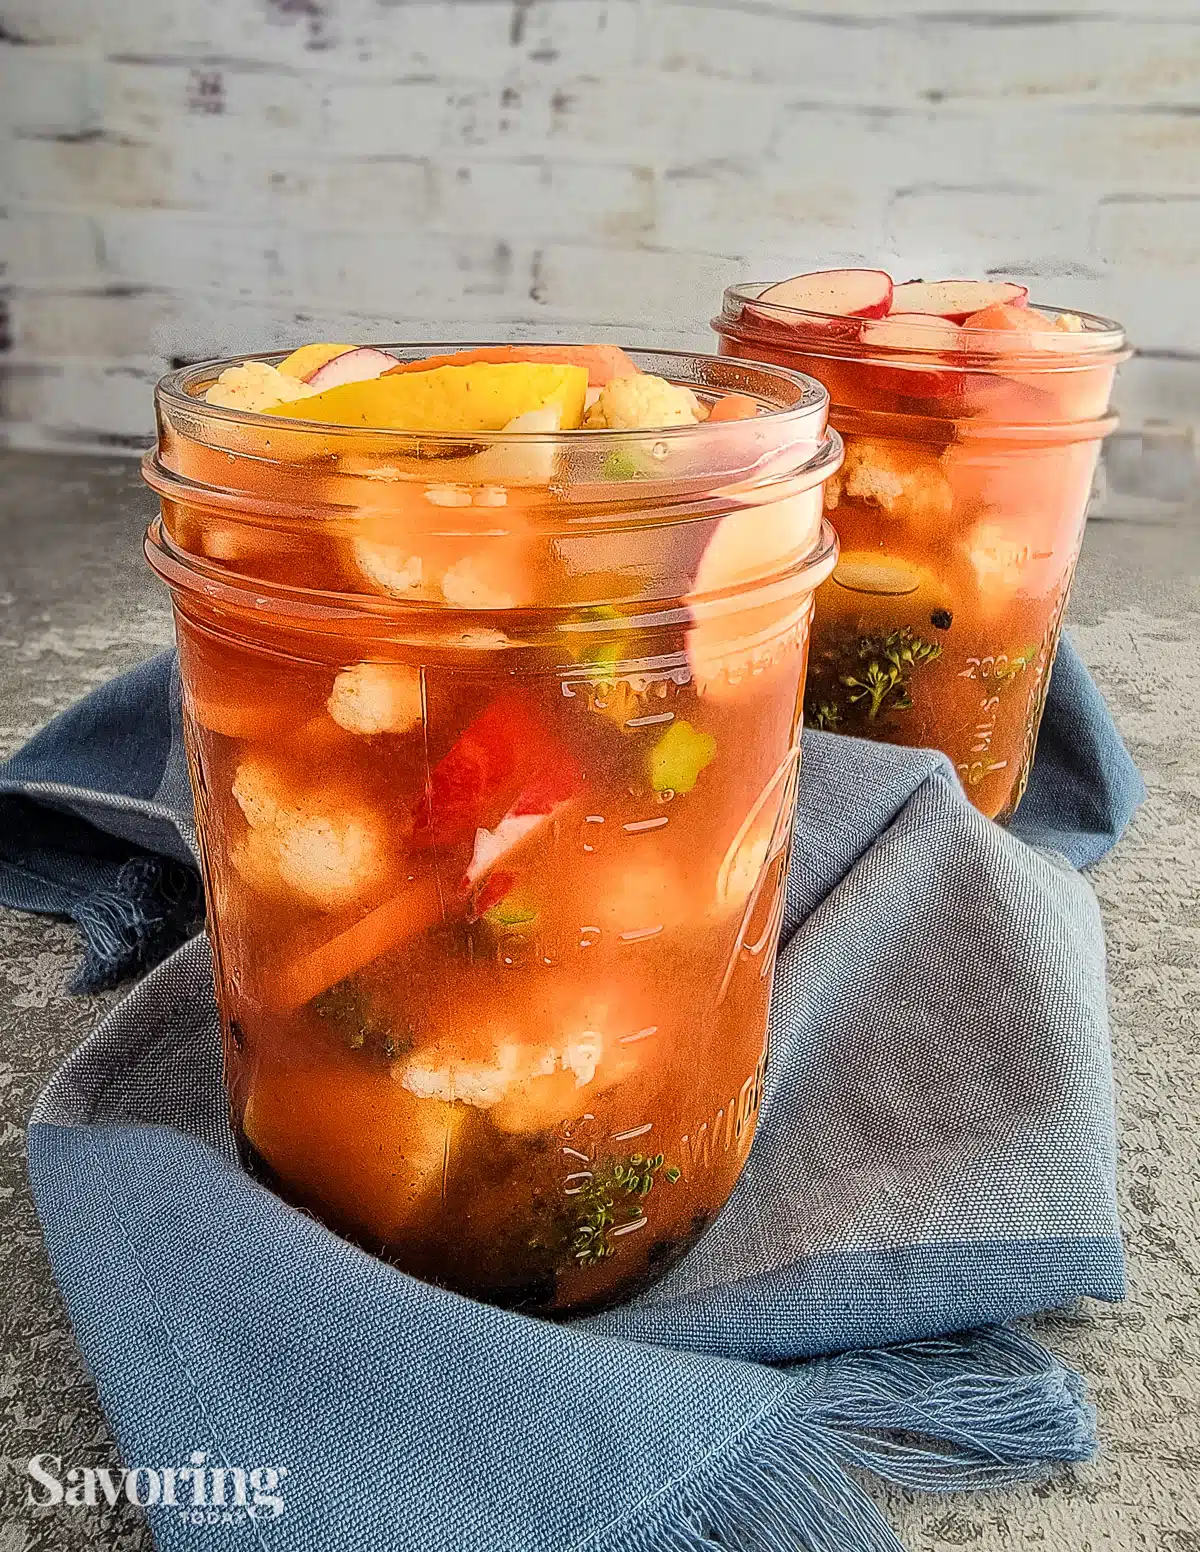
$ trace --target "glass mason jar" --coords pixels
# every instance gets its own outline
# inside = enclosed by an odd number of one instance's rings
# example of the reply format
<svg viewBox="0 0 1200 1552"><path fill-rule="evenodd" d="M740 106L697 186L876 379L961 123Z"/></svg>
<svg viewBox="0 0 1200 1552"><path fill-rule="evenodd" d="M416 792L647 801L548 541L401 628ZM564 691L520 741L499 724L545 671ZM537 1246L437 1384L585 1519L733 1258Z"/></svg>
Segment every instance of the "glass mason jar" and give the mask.
<svg viewBox="0 0 1200 1552"><path fill-rule="evenodd" d="M634 352L638 365L710 397L730 391L755 397L757 417L646 432L419 434L329 426L211 407L199 396L227 362L174 373L157 390L159 441L143 468L163 507L147 538L147 558L174 595L188 747L233 1117L248 1166L286 1198L410 1273L491 1301L545 1313L604 1306L662 1275L721 1208L742 1169L760 1105L774 955L782 918L813 592L834 567L837 541L822 517L822 487L841 461L823 387L798 374L714 357ZM456 347L390 348L404 360Z"/></svg>
<svg viewBox="0 0 1200 1552"><path fill-rule="evenodd" d="M1099 444L1117 423L1107 412L1115 368L1128 354L1119 325L1084 314L1078 332L1038 333L1039 348L1011 349L1012 334L962 327L948 352L942 320L904 320L903 348L878 343L879 327L761 302L759 284L731 287L713 324L723 353L792 367L817 377L831 392L830 420L845 440L845 465L826 487L826 507L840 539L840 563L818 594L807 693L810 726L946 752L978 809L1002 821L1012 815L1026 784L1070 585L1080 546Z"/></svg>

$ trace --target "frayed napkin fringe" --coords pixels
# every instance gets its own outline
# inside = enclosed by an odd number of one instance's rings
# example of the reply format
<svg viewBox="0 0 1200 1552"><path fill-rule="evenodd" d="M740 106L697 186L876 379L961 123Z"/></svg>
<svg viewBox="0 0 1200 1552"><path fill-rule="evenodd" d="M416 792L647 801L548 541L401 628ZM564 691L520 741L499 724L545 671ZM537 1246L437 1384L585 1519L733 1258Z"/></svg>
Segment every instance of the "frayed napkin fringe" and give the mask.
<svg viewBox="0 0 1200 1552"><path fill-rule="evenodd" d="M1096 1452L1095 1411L1085 1400L1083 1381L1042 1347L1013 1329L996 1327L949 1337L859 1352L796 1370L796 1393L786 1393L748 1443L740 1435L733 1449L741 1459L716 1462L702 1488L691 1482L675 1489L650 1521L588 1544L609 1552L711 1552L752 1545L757 1552L901 1552L904 1548L853 1473L867 1472L895 1486L933 1491L974 1490L1043 1479L1058 1463L1087 1461Z"/></svg>
<svg viewBox="0 0 1200 1552"><path fill-rule="evenodd" d="M125 978L157 963L181 944L198 926L203 914L199 877L183 864L159 855L133 857L121 867L114 888L95 891L71 903L70 912L85 939L85 957L69 987L75 993L89 993L112 988Z"/></svg>

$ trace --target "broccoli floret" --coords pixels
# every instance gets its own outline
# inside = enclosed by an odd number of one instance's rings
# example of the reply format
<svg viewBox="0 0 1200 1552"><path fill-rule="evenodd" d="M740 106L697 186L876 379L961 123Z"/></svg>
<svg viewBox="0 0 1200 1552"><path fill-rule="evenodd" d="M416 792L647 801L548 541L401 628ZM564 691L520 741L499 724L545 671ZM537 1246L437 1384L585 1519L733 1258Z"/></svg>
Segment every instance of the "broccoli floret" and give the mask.
<svg viewBox="0 0 1200 1552"><path fill-rule="evenodd" d="M906 627L891 632L885 637L866 638L859 646L859 657L864 666L859 672L843 674L842 681L852 705L865 700L868 719L875 720L886 707L909 709L912 704L908 689L911 673L918 666L936 660L941 654L941 644L925 643Z"/></svg>
<svg viewBox="0 0 1200 1552"><path fill-rule="evenodd" d="M406 1028L397 1029L392 1018L374 1006L369 993L354 976L335 984L315 999L311 1007L317 1016L328 1023L349 1048L390 1061L411 1049L414 1043L411 1031Z"/></svg>
<svg viewBox="0 0 1200 1552"><path fill-rule="evenodd" d="M842 715L836 703L826 701L822 701L809 706L806 711L807 718L811 726L820 731L836 731L842 720Z"/></svg>
<svg viewBox="0 0 1200 1552"><path fill-rule="evenodd" d="M624 449L616 449L609 453L602 464L601 473L604 480L623 481L647 479L648 475L629 451Z"/></svg>
<svg viewBox="0 0 1200 1552"><path fill-rule="evenodd" d="M596 644L584 639L577 651L578 660L589 669L597 682L610 683L614 680L614 666L629 655L628 644L620 639L606 641ZM581 619L599 624L617 623L625 618L622 611L610 605L600 605L583 610Z"/></svg>
<svg viewBox="0 0 1200 1552"><path fill-rule="evenodd" d="M888 712L908 710L913 705L909 690L913 673L920 667L936 660L942 654L942 645L923 641L907 626L883 634L859 638L848 650L826 649L812 670L805 712L812 726L827 731L841 729L843 723L874 723Z"/></svg>

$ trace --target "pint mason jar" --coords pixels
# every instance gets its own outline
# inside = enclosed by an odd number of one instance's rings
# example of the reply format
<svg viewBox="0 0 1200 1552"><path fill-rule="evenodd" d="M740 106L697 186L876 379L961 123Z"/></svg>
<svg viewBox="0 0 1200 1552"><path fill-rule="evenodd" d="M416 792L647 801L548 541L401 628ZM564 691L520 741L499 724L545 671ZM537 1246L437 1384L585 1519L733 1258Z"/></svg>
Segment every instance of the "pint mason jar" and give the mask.
<svg viewBox="0 0 1200 1552"><path fill-rule="evenodd" d="M704 356L641 352L636 364L712 398L733 391L755 399L754 417L646 432L422 434L331 426L213 407L201 395L227 361L176 372L158 386L159 442L143 467L163 509L147 535L147 558L173 592L190 765L232 1114L248 1168L285 1198L409 1273L483 1299L542 1313L601 1307L655 1280L685 1252L724 1204L745 1162L762 1094L767 1018L787 872L812 595L837 560L821 492L842 456L821 386L797 373ZM456 347L390 348L402 360Z"/></svg>
<svg viewBox="0 0 1200 1552"><path fill-rule="evenodd" d="M942 320L904 318L904 349L880 344L861 320L811 313L759 301L762 284L731 287L713 324L722 352L811 372L831 393L830 419L845 440L845 465L826 487L826 508L840 538L840 562L818 594L806 702L809 726L908 745L939 748L950 757L974 805L1001 822L1011 816L1026 786L1101 442L1117 423L1107 410L1116 366L1128 356L1122 329L1111 321L1081 313L1078 330L1031 334L1029 347L1013 349L1014 335L963 326L948 352Z"/></svg>

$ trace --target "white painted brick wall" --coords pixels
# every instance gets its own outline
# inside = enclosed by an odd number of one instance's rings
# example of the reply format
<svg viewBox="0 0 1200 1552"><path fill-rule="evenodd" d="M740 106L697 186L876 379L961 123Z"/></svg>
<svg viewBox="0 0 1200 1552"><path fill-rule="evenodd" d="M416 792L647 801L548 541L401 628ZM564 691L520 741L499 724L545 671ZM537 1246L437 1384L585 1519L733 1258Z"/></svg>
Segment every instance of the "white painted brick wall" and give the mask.
<svg viewBox="0 0 1200 1552"><path fill-rule="evenodd" d="M629 340L703 344L724 283L832 263L885 262L904 273L1020 273L1049 301L1112 313L1128 323L1144 354L1125 371L1121 395L1127 421L1200 423L1200 8L1191 0L797 0L0 0L0 406L13 440L71 445L132 443L150 431L149 381L170 361L325 336L415 338L594 331Z"/></svg>

